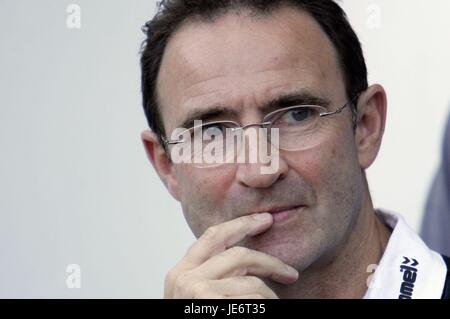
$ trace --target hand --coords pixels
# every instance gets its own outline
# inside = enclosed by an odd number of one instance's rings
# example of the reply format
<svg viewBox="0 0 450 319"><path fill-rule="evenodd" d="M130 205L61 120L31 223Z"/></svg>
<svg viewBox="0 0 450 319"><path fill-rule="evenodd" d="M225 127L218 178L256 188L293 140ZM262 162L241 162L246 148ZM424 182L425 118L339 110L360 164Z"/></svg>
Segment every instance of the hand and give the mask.
<svg viewBox="0 0 450 319"><path fill-rule="evenodd" d="M268 278L282 284L290 284L296 281L298 277L297 271L277 258L257 251L238 246L234 246L245 238L255 236L269 229L273 222L272 214L265 213L248 216L244 216L209 228L191 247L183 258L166 276L164 298L181 298L186 299L209 298L232 298L240 299L279 298L259 277Z"/></svg>

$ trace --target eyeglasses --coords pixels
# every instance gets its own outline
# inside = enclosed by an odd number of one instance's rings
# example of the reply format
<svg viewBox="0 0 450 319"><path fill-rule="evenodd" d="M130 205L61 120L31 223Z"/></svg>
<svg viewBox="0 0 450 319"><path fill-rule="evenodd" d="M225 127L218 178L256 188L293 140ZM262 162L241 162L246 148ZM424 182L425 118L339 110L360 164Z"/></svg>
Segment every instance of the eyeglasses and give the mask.
<svg viewBox="0 0 450 319"><path fill-rule="evenodd" d="M178 139L171 140L161 137L166 147L173 146L181 148L182 156L185 162L194 163L198 166L202 167L234 162L245 143L245 131L252 127L259 127L265 135L264 141L270 143L272 147L287 151L298 151L312 148L320 144L326 137L323 119L340 114L348 106L352 105L358 96L357 96L331 113L324 106L314 105L302 105L289 107L277 110L266 115L261 123L250 124L243 126L233 121L217 121L201 124L175 133ZM273 140L272 136L273 132L278 132L278 138ZM352 117L354 121L356 109L352 107ZM174 151L180 154L180 148Z"/></svg>

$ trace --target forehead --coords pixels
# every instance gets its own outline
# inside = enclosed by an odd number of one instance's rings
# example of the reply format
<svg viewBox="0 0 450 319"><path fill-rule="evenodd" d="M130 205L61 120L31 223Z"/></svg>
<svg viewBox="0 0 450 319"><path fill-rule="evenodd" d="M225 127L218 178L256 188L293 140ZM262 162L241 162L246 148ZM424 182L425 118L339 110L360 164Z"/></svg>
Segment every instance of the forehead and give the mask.
<svg viewBox="0 0 450 319"><path fill-rule="evenodd" d="M192 108L205 107L216 105L248 110L268 102L267 99L276 98L276 94L285 94L303 89L331 98L334 92L343 91L342 75L338 66L336 52L331 42L315 20L308 14L297 9L285 7L267 15L253 16L231 12L220 17L211 22L191 21L182 26L170 40L165 51L158 79L157 85L162 117L166 130L174 128Z"/></svg>

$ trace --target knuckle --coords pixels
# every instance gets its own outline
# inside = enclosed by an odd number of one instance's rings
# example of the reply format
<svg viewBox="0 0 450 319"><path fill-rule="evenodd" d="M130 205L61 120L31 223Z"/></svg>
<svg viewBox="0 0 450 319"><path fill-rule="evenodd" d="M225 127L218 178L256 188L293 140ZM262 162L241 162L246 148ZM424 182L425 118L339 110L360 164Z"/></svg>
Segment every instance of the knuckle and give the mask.
<svg viewBox="0 0 450 319"><path fill-rule="evenodd" d="M252 217L247 215L248 216L243 216L239 218L235 219L236 228L237 227L241 228L248 225Z"/></svg>
<svg viewBox="0 0 450 319"><path fill-rule="evenodd" d="M203 239L212 239L216 237L218 233L218 227L216 226L211 226L205 231L203 235L202 234Z"/></svg>
<svg viewBox="0 0 450 319"><path fill-rule="evenodd" d="M247 279L251 285L258 289L265 289L266 287L266 285L263 280L255 276L248 276Z"/></svg>
<svg viewBox="0 0 450 319"><path fill-rule="evenodd" d="M209 284L205 281L201 281L192 285L192 296L194 299L198 299L207 298L210 296L211 296Z"/></svg>
<svg viewBox="0 0 450 319"><path fill-rule="evenodd" d="M278 299L277 295L273 292L261 278L254 276L247 276L246 278L249 282L252 287L256 292L255 296L258 296L265 299Z"/></svg>
<svg viewBox="0 0 450 319"><path fill-rule="evenodd" d="M190 254L195 250L197 243L198 242L195 242L191 244L188 248L185 255L186 256Z"/></svg>
<svg viewBox="0 0 450 319"><path fill-rule="evenodd" d="M165 280L165 285L168 286L173 284L177 276L177 273L175 269L170 269L166 275Z"/></svg>
<svg viewBox="0 0 450 319"><path fill-rule="evenodd" d="M192 280L191 275L187 272L185 273L179 274L176 278L174 282L174 289L177 295L180 296L184 297L188 295L190 287L192 287L192 283L191 285Z"/></svg>
<svg viewBox="0 0 450 319"><path fill-rule="evenodd" d="M249 251L248 249L240 246L234 246L226 251L226 253L230 256L235 257L242 258L247 255L248 255Z"/></svg>

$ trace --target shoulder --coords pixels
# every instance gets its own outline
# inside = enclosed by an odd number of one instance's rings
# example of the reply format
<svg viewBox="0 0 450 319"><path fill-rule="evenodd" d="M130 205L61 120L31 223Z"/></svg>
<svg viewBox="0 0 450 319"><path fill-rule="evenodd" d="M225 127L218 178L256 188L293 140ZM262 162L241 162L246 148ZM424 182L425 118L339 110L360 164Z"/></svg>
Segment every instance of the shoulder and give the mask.
<svg viewBox="0 0 450 319"><path fill-rule="evenodd" d="M441 299L450 299L450 257L443 255L442 256L445 263L446 263L447 269L446 279Z"/></svg>

